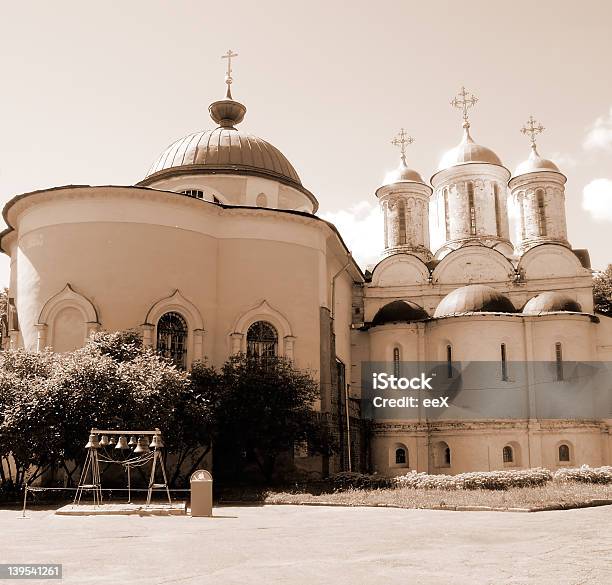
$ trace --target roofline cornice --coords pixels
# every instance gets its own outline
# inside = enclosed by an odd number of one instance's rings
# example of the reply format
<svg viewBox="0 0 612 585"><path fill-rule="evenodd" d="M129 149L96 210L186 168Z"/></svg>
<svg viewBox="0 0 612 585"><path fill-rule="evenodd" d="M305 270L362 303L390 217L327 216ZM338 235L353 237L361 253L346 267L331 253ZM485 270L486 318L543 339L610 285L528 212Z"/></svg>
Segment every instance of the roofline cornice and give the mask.
<svg viewBox="0 0 612 585"><path fill-rule="evenodd" d="M2 215L8 227L0 233L0 252L9 254L4 245L4 240L16 231L11 216L15 206L21 204L24 208L35 204L34 199L57 192L65 192L83 190L93 194L98 189L122 191L133 191L143 198L147 193L164 197L168 196L178 201L186 201L200 205L205 205L233 213L281 214L308 222L315 222L325 225L333 234L346 255L350 257L350 263L355 280L365 282L365 275L352 256L350 251L335 225L330 222L310 213L301 211L223 204L197 199L181 193L137 185L133 186L105 185L98 186L84 185L66 185L28 192L15 196L6 203L2 211Z"/></svg>
<svg viewBox="0 0 612 585"><path fill-rule="evenodd" d="M196 174L207 175L230 175L253 176L277 181L294 189L304 194L310 201L313 205L313 212L317 211L319 207L318 201L314 195L300 183L282 174L269 170L263 170L259 168L246 165L235 164L229 165L203 165L192 164L174 167L155 172L137 183L136 186L143 187L147 187L156 182L170 177Z"/></svg>

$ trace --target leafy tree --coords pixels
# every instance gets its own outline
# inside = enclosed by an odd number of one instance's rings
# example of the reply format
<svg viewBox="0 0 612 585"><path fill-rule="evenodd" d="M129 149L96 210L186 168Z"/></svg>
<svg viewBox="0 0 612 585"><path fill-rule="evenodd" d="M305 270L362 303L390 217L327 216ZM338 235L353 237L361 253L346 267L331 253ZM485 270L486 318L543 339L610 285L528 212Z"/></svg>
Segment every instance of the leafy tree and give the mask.
<svg viewBox="0 0 612 585"><path fill-rule="evenodd" d="M2 352L0 359L0 456L6 464L12 457L15 465L15 472L7 465L0 472L5 489L18 489L23 484L26 470L31 470L33 479L55 464L64 467L70 481L83 458L83 444L91 428L168 428L167 443L170 449L177 448L180 437L171 431L181 424L176 422L178 404L187 411L190 385L189 376L150 349L142 346L137 334L128 333L97 333L83 349L64 354L26 352L22 350Z"/></svg>
<svg viewBox="0 0 612 585"><path fill-rule="evenodd" d="M241 473L245 465L252 461L256 464L266 481L271 482L279 456L291 451L295 443L306 442L311 452L327 453L333 448L325 426L321 424L312 406L319 395L318 384L307 371L296 369L292 362L282 357L271 357L264 359L254 359L241 354L230 358L222 368L221 377L221 390L216 415L218 430L218 440L215 446L215 459L228 458L233 464L236 472Z"/></svg>
<svg viewBox="0 0 612 585"><path fill-rule="evenodd" d="M595 275L593 293L594 297L595 311L612 317L612 263L605 270Z"/></svg>

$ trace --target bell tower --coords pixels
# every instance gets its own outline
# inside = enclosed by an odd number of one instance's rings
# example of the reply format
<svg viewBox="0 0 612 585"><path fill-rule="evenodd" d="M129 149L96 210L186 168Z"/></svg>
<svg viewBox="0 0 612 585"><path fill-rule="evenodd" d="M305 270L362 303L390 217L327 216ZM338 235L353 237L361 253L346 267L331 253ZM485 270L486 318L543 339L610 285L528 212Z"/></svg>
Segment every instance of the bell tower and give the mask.
<svg viewBox="0 0 612 585"><path fill-rule="evenodd" d="M429 261L432 256L429 246L429 200L432 190L423 180L418 172L408 167L406 161L406 147L415 141L402 128L399 133L391 142L400 149L400 165L385 177L384 184L376 190L376 194L383 213L384 221L384 257L399 253L409 253L417 256L425 262Z"/></svg>
<svg viewBox="0 0 612 585"><path fill-rule="evenodd" d="M531 147L529 158L518 166L513 176L508 183L517 213L516 235L519 251L523 253L530 248L541 243L557 243L568 247L565 206L565 188L566 178L553 161L541 157L538 152L535 137L546 129L531 116L520 132L530 137Z"/></svg>

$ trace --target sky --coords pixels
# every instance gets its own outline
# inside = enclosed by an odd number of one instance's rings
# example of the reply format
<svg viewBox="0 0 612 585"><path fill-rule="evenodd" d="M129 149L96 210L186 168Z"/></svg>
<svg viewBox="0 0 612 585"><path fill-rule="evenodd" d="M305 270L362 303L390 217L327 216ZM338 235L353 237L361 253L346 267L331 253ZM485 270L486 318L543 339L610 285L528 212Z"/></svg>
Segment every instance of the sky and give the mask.
<svg viewBox="0 0 612 585"><path fill-rule="evenodd" d="M566 200L569 239L574 248L588 248L595 269L612 262L612 79L612 3L605 1L427 1L242 1L233 2L132 0L103 2L3 0L0 27L0 205L23 192L66 184L127 185L138 182L161 151L180 136L213 127L206 108L224 93L224 62L219 58L230 48L239 54L233 65L233 95L248 107L241 129L267 139L286 155L320 203L319 215L335 223L363 267L376 257L382 245L382 226L374 193L387 172L398 165L398 151L389 143L402 126L416 141L408 148L408 163L427 179L432 175L442 154L461 139L461 114L448 104L463 84L480 98L470 112L473 139L493 149L510 170L529 155L529 140L519 130L531 113L547 128L539 139L540 155L554 160L568 177ZM0 257L0 286L8 283L8 258Z"/></svg>

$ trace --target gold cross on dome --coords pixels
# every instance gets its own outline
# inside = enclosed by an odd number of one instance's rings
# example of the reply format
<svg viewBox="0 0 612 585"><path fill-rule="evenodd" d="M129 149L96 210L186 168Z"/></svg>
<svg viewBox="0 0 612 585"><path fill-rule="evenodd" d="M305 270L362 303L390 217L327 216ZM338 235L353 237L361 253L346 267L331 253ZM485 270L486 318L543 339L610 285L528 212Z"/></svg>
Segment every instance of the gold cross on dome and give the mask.
<svg viewBox="0 0 612 585"><path fill-rule="evenodd" d="M414 137L408 136L404 128L401 128L398 134L391 142L392 145L399 147L403 163L406 164L405 153L406 155L406 147L414 142Z"/></svg>
<svg viewBox="0 0 612 585"><path fill-rule="evenodd" d="M231 62L232 58L236 57L239 55L230 49L220 58L227 59L227 71L225 77L225 81L227 85L227 97L231 99L231 90L230 86L233 82L232 73Z"/></svg>
<svg viewBox="0 0 612 585"><path fill-rule="evenodd" d="M473 94L467 92L465 88L462 85L460 92L451 100L450 104L454 107L462 110L464 123L468 123L468 109L474 106L478 102L478 98Z"/></svg>
<svg viewBox="0 0 612 585"><path fill-rule="evenodd" d="M529 135L532 147L535 147L536 143L535 139L536 135L541 134L545 129L542 124L537 122L531 114L526 124L522 127L520 131L525 135Z"/></svg>

